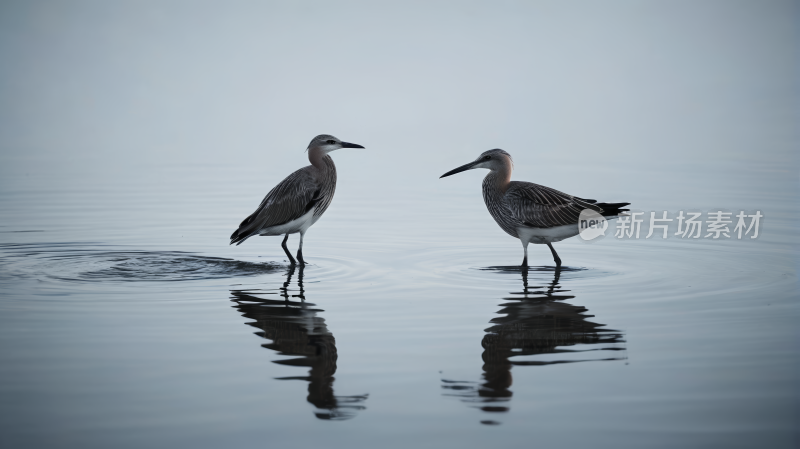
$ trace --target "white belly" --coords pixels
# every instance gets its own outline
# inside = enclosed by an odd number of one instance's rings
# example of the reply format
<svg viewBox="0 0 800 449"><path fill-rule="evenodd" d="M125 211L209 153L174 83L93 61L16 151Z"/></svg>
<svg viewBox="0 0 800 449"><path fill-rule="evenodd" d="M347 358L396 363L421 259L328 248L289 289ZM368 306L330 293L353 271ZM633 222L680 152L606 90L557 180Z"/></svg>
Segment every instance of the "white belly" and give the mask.
<svg viewBox="0 0 800 449"><path fill-rule="evenodd" d="M281 225L274 226L262 229L257 233L262 236L269 236L291 234L301 232L303 235L309 227L315 222L314 217L314 212L316 208L316 206L299 218Z"/></svg>
<svg viewBox="0 0 800 449"><path fill-rule="evenodd" d="M518 235L523 244L527 243L542 244L556 242L578 235L580 231L577 223L573 224L550 228L537 228L521 227L517 228Z"/></svg>

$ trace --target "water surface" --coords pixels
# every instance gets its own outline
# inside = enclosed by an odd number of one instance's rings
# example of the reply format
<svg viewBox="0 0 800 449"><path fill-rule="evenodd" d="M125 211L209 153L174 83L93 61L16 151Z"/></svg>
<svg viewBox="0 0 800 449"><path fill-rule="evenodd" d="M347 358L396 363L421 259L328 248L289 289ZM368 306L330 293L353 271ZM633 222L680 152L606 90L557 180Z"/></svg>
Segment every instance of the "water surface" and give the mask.
<svg viewBox="0 0 800 449"><path fill-rule="evenodd" d="M797 261L800 97L796 2L655 2L245 2L0 2L0 446L9 448L274 447L477 448L481 447L706 448L796 448L800 398ZM668 238L617 240L611 236L589 243L573 238L555 245L565 266L556 270L546 246L529 247L530 270L520 270L522 246L500 230L484 208L479 170L438 178L491 148L502 148L514 156L514 179L534 182L585 198L630 203L638 212L723 211L764 214L758 238L680 239L673 223ZM279 180L308 163L304 146L321 132L367 147L334 152L339 181L331 207L305 236L303 269L289 267L278 237L260 237L229 247L228 236Z"/></svg>
<svg viewBox="0 0 800 449"><path fill-rule="evenodd" d="M436 179L392 203L433 226L409 227L415 220L387 220L395 211L375 196L337 197L330 211L306 236L307 267L289 267L276 238L255 238L238 247L226 246L228 233L248 204L218 191L218 199L188 193L185 199L220 213L195 212L187 228L178 213L159 213L162 224L147 224L154 217L117 207L119 189L85 195L25 189L2 193L5 211L27 201L27 214L13 216L3 227L0 266L1 347L0 385L6 444L85 447L190 444L205 447L227 444L250 445L267 431L276 445L301 447L321 441L394 447L520 443L535 438L549 444L627 446L722 445L745 448L765 439L788 448L796 421L797 385L796 277L789 217L777 205L765 206L762 233L757 240L602 240L591 244L575 239L555 245L566 265L556 270L545 247L531 246L531 269L520 270L521 246L497 228L481 205L477 184L469 194L447 189L434 200L424 192ZM157 204L160 188L144 186L127 193L145 205ZM109 210L121 214L117 220L141 225L107 226ZM360 218L367 200L378 226ZM725 204L738 205L738 196L732 195Z"/></svg>

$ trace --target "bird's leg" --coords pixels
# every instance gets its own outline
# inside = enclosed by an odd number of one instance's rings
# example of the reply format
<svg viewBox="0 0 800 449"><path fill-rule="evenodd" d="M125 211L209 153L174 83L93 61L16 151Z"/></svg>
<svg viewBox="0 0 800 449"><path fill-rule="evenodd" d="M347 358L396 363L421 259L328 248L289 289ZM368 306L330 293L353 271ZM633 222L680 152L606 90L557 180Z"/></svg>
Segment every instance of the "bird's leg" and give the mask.
<svg viewBox="0 0 800 449"><path fill-rule="evenodd" d="M551 251L552 254L557 267L561 267L561 260L553 247L551 243L547 243L547 245Z"/></svg>
<svg viewBox="0 0 800 449"><path fill-rule="evenodd" d="M287 233L285 236L281 245L285 253L289 259L291 265L295 265L296 263L295 259L294 258L288 249L286 243L288 239L289 234Z"/></svg>
<svg viewBox="0 0 800 449"><path fill-rule="evenodd" d="M297 254L297 258L302 267L305 263L302 254L302 249L304 234L304 232L300 232L300 241L299 248Z"/></svg>
<svg viewBox="0 0 800 449"><path fill-rule="evenodd" d="M528 261L527 263L528 258L527 249L528 246L528 242L523 242L524 253L524 257L521 267L527 268L528 266Z"/></svg>

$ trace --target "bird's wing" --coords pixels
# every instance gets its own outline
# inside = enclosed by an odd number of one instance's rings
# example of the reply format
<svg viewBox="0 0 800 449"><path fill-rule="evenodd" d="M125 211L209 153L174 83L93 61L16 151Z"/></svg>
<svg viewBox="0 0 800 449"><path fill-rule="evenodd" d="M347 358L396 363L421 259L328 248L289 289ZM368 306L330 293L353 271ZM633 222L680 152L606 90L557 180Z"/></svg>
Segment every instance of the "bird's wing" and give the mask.
<svg viewBox="0 0 800 449"><path fill-rule="evenodd" d="M585 208L601 212L601 208L587 200L570 195L548 187L526 182L512 181L505 194L505 199L508 207L516 218L527 226L539 228L548 228L578 223L580 214Z"/></svg>
<svg viewBox="0 0 800 449"><path fill-rule="evenodd" d="M272 189L265 197L255 212L245 219L231 237L232 243L238 243L249 237L258 233L261 229L286 223L299 218L309 211L320 199L320 186L311 172L313 167L309 166L298 170L287 177Z"/></svg>

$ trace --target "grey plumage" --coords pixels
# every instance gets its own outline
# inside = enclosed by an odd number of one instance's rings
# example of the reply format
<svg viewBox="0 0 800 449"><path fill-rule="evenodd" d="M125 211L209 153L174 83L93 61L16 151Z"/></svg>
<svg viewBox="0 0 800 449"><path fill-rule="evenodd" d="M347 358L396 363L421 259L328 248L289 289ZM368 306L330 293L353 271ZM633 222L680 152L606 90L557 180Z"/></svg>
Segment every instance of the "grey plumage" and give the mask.
<svg viewBox="0 0 800 449"><path fill-rule="evenodd" d="M336 177L336 169L331 157L326 155L322 160L324 169L318 170L312 165L301 168L288 176L271 190L262 201L256 210L241 223L239 227L231 236L231 244L240 244L250 237L260 234L260 230L287 223L300 218L316 206L313 217L319 218L325 211L331 203L335 191Z"/></svg>
<svg viewBox="0 0 800 449"><path fill-rule="evenodd" d="M483 197L488 210L497 223L506 233L521 240L525 253L522 266L527 266L527 243L548 244L556 263L560 267L561 261L551 244L578 234L578 223L581 212L587 208L607 217L615 217L628 210L621 208L631 203L599 203L595 200L576 197L548 187L528 182L510 181L513 164L511 156L503 150L495 149L485 152L472 162L445 173L442 178L464 171L477 168L486 168L490 170L482 184Z"/></svg>
<svg viewBox="0 0 800 449"><path fill-rule="evenodd" d="M308 146L308 156L311 164L296 171L283 180L268 193L254 212L242 221L239 227L231 236L231 244L240 244L252 236L259 235L267 236L286 234L282 246L291 263L296 264L285 243L289 234L300 233L301 237L298 253L298 260L303 264L302 249L303 237L308 228L318 220L329 206L333 198L336 184L336 169L332 159L328 153L341 148L365 148L360 145L344 142L333 136L323 134L314 138Z"/></svg>

